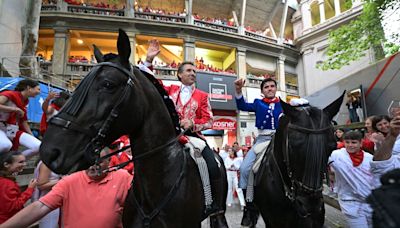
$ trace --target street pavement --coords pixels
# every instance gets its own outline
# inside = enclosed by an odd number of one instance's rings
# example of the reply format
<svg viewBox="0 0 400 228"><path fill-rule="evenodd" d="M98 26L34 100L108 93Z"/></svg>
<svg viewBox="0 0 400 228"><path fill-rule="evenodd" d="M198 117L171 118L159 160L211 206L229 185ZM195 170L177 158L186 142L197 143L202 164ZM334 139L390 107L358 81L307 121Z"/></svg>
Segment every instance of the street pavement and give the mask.
<svg viewBox="0 0 400 228"><path fill-rule="evenodd" d="M328 228L347 228L344 218L340 211L326 204L325 205L326 212L325 217L325 227ZM235 204L231 206L233 207L227 207L226 218L228 222L229 227L232 228L241 228L240 224L242 216L242 212L238 204ZM260 215L260 218L257 225L257 228L264 228L265 224ZM202 222L202 228L209 228L209 221L207 220Z"/></svg>

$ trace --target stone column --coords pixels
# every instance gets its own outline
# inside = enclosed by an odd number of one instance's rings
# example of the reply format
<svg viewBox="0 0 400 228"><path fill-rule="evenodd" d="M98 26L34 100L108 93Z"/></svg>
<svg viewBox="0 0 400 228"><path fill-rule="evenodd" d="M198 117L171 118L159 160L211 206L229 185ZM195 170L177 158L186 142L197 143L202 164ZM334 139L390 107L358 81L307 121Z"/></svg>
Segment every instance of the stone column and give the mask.
<svg viewBox="0 0 400 228"><path fill-rule="evenodd" d="M309 3L304 3L300 5L302 17L303 27L303 31L304 31L312 27L311 12L310 6Z"/></svg>
<svg viewBox="0 0 400 228"><path fill-rule="evenodd" d="M54 74L59 75L64 75L66 72L66 66L68 59L70 48L70 35L69 30L63 27L59 28L54 28L55 33L54 36L53 56L52 63L52 70Z"/></svg>
<svg viewBox="0 0 400 228"><path fill-rule="evenodd" d="M126 0L125 13L124 11L125 17L134 18L134 13L135 1L133 0Z"/></svg>
<svg viewBox="0 0 400 228"><path fill-rule="evenodd" d="M320 19L320 23L326 22L325 21L325 11L324 4L324 0L318 0L319 7Z"/></svg>
<svg viewBox="0 0 400 228"><path fill-rule="evenodd" d="M187 15L187 19L186 19L188 24L193 24L194 22L192 14L193 0L185 0L185 7Z"/></svg>
<svg viewBox="0 0 400 228"><path fill-rule="evenodd" d="M184 61L187 61L194 62L195 58L195 40L193 38L189 37L185 37L184 40L183 48L184 56Z"/></svg>
<svg viewBox="0 0 400 228"><path fill-rule="evenodd" d="M340 0L334 0L335 15L336 16L340 15L341 11L340 6Z"/></svg>
<svg viewBox="0 0 400 228"><path fill-rule="evenodd" d="M68 7L68 3L67 3L63 0L57 0L57 9L58 11L67 12Z"/></svg>
<svg viewBox="0 0 400 228"><path fill-rule="evenodd" d="M246 49L241 47L238 47L237 49L236 58L237 68L237 72L238 78L241 78L246 79L247 72L246 67Z"/></svg>
<svg viewBox="0 0 400 228"><path fill-rule="evenodd" d="M285 66L284 64L285 60L285 56L279 56L277 59L276 78L278 81L278 88L281 94L282 95L280 95L283 100L286 100L286 89L285 70Z"/></svg>
<svg viewBox="0 0 400 228"><path fill-rule="evenodd" d="M129 36L131 50L131 54L129 60L133 65L136 65L135 57L136 51L136 36L135 32L127 32L128 38Z"/></svg>
<svg viewBox="0 0 400 228"><path fill-rule="evenodd" d="M238 46L236 54L236 58L237 72L238 78L246 79L247 72L246 65L246 49ZM240 122L240 112L238 112L237 115L237 131L236 133L237 139L239 142L241 129ZM244 96L246 96L246 91L244 88L242 91Z"/></svg>

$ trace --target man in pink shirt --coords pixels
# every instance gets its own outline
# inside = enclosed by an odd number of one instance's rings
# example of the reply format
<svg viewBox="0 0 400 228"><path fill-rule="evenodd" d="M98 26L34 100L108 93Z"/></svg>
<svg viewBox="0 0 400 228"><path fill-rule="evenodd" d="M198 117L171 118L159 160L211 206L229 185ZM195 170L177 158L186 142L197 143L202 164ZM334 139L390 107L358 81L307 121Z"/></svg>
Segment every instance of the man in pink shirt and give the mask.
<svg viewBox="0 0 400 228"><path fill-rule="evenodd" d="M61 179L53 188L50 192L46 195L22 210L6 222L0 226L0 228L13 227L27 227L37 221L48 213L57 208L61 208L62 214L61 221L62 227L66 228L71 227L122 227L122 222L121 217L123 209L123 205L132 181L132 176L125 170L119 170L114 172L98 175L98 169L92 165L89 169L72 174ZM105 159L100 164L100 169L103 170L107 169L109 164L109 159ZM109 153L109 149L107 148L101 152L101 157Z"/></svg>

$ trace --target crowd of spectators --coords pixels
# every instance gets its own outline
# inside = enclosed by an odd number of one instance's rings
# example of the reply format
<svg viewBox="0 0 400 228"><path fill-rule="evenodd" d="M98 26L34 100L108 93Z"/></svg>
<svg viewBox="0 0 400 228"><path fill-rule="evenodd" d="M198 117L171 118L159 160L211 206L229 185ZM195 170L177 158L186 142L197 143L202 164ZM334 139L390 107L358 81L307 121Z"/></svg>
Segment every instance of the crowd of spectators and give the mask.
<svg viewBox="0 0 400 228"><path fill-rule="evenodd" d="M203 17L199 15L196 13L194 13L193 16L194 19L196 20L205 22L220 25L232 27L236 27L236 26L233 19L219 18L207 17Z"/></svg>
<svg viewBox="0 0 400 228"><path fill-rule="evenodd" d="M72 6L82 6L80 7L68 7L68 12L79 13L97 14L101 15L120 16L124 16L124 13L125 5L121 5L113 4L114 5L107 4L103 2L91 3L87 2L83 2L75 0L63 0L67 3Z"/></svg>
<svg viewBox="0 0 400 228"><path fill-rule="evenodd" d="M57 4L57 0L43 0L42 3L42 5L56 5Z"/></svg>
<svg viewBox="0 0 400 228"><path fill-rule="evenodd" d="M201 58L199 60L198 57L196 57L194 62L196 66L197 70L201 71L205 71L218 73L231 74L235 74L235 71L231 68L224 70L220 68L215 67L211 64L206 64L204 61L203 57L199 57Z"/></svg>
<svg viewBox="0 0 400 228"><path fill-rule="evenodd" d="M81 1L75 0L63 0L70 5L73 5L87 7L93 7L107 9L118 10L125 9L125 5L124 4L122 5L112 4L112 5L104 3L105 2L99 2L93 3Z"/></svg>
<svg viewBox="0 0 400 228"><path fill-rule="evenodd" d="M186 20L186 10L185 10L181 12L172 12L161 9L154 9L148 6L144 7L140 6L135 6L135 17L147 19L160 21L177 22L184 23Z"/></svg>

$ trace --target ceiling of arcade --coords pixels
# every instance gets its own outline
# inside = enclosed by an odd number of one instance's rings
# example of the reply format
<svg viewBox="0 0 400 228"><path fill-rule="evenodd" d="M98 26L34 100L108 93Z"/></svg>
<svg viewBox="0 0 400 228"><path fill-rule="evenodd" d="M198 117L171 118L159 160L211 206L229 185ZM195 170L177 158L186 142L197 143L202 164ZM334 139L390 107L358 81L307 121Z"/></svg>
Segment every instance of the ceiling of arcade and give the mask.
<svg viewBox="0 0 400 228"><path fill-rule="evenodd" d="M246 0L245 26L250 26L256 30L263 30L267 29L270 23L272 24L276 33L279 34L280 25L284 6L281 0ZM219 18L229 19L233 18L233 10L236 13L238 21L240 22L242 4L243 0L193 0L193 5L192 10L194 14L197 14L202 17ZM154 9L161 9L167 12L182 12L185 8L185 0L137 0L137 4L143 7L147 6ZM295 11L294 8L298 6L296 0L289 0L289 9L286 29L285 33L293 31L292 30L290 19Z"/></svg>

